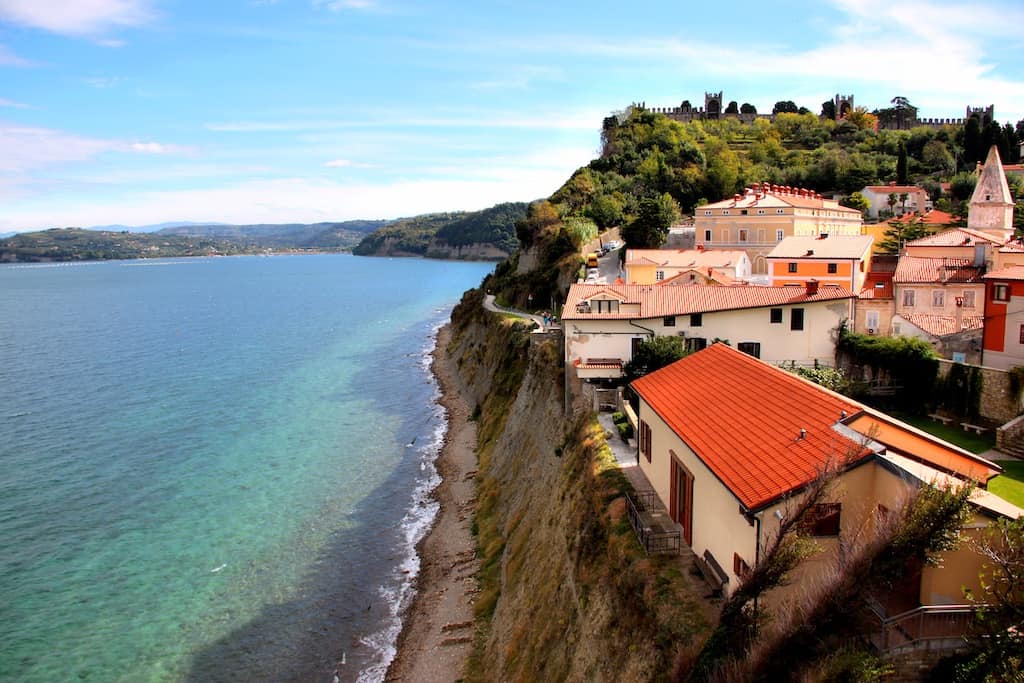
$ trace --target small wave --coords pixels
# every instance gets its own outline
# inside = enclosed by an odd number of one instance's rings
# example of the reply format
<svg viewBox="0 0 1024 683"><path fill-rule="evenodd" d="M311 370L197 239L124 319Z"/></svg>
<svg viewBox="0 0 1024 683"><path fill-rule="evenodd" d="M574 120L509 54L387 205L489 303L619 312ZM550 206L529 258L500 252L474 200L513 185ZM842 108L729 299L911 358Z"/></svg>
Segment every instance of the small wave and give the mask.
<svg viewBox="0 0 1024 683"><path fill-rule="evenodd" d="M8 419L12 419L26 416L31 414L31 411L21 411L23 412L18 412L10 414L5 417Z"/></svg>

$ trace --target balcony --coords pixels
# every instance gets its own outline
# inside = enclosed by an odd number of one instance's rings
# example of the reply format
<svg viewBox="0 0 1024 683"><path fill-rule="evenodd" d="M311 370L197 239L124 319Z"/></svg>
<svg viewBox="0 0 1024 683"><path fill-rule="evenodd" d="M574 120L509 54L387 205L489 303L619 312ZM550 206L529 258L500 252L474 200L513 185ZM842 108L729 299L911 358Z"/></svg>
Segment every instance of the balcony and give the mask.
<svg viewBox="0 0 1024 683"><path fill-rule="evenodd" d="M645 490L626 496L628 518L637 538L647 554L667 554L678 555L681 547L681 529L670 517L653 490Z"/></svg>
<svg viewBox="0 0 1024 683"><path fill-rule="evenodd" d="M871 635L871 641L881 653L897 653L918 650L954 650L964 646L964 637L969 631L975 616L975 608L971 605L929 605L917 607L888 617L885 609L878 600L870 599L868 604L880 623L880 628Z"/></svg>
<svg viewBox="0 0 1024 683"><path fill-rule="evenodd" d="M575 367L577 375L580 379L617 379L623 377L623 361L618 358L577 358L573 363Z"/></svg>

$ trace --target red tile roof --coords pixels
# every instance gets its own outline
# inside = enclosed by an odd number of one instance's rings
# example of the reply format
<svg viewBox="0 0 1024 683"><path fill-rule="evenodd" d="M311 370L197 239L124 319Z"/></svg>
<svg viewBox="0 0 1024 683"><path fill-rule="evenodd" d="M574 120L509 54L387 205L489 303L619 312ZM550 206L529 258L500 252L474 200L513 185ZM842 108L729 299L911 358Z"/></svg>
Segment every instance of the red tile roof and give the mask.
<svg viewBox="0 0 1024 683"><path fill-rule="evenodd" d="M675 315L830 301L855 298L855 294L837 285L821 284L814 295L808 295L804 286L778 286L774 287L742 285L725 286L713 285L667 286L633 284L615 285L572 284L563 309L563 320L654 318ZM615 313L597 312L594 306L589 313L578 309L595 297L616 299L634 310Z"/></svg>
<svg viewBox="0 0 1024 683"><path fill-rule="evenodd" d="M905 256L901 256L894 277L894 282L902 284L925 283L964 283L979 282L984 272L984 267L974 266L972 259L958 258L932 258Z"/></svg>
<svg viewBox="0 0 1024 683"><path fill-rule="evenodd" d="M902 223L906 224L913 223L919 223L923 225L935 225L939 226L952 225L956 220L952 214L934 209L931 209L924 213L908 213L896 218L891 219L888 223Z"/></svg>
<svg viewBox="0 0 1024 683"><path fill-rule="evenodd" d="M1000 470L991 463L855 402L722 344L718 343L635 381L631 385L646 403L738 499L746 509L753 512L807 485L829 464L842 467L872 454L864 446L868 438L935 466L971 476L984 469L991 476ZM849 430L843 426L867 418L868 422L888 429Z"/></svg>
<svg viewBox="0 0 1024 683"><path fill-rule="evenodd" d="M690 268L681 271L675 275L655 283L659 286L671 285L672 286L697 284L691 280L690 276L700 276L721 285L733 285L738 281L728 272L712 268L704 270L696 268Z"/></svg>
<svg viewBox="0 0 1024 683"><path fill-rule="evenodd" d="M966 246L976 244L987 244L998 245L1002 244L1003 240L995 236L976 230L965 228L954 228L908 242L907 247L922 246Z"/></svg>
<svg viewBox="0 0 1024 683"><path fill-rule="evenodd" d="M891 299L894 297L892 280L894 275L890 272L878 272L874 271L868 273L865 279L864 287L859 294L859 299Z"/></svg>
<svg viewBox="0 0 1024 683"><path fill-rule="evenodd" d="M627 249L625 265L647 265L666 266L682 268L691 267L700 268L713 267L717 268L735 266L742 261L749 259L745 251L739 250L700 250L696 249L680 250L635 249Z"/></svg>
<svg viewBox="0 0 1024 683"><path fill-rule="evenodd" d="M914 313L901 313L902 317L923 331L933 336L941 337L970 330L980 330L983 326L984 317L980 315L972 316L966 315L962 316L959 325L955 316L949 316Z"/></svg>
<svg viewBox="0 0 1024 683"><path fill-rule="evenodd" d="M1003 245L999 250L1000 253L1024 253L1024 240L1018 238Z"/></svg>
<svg viewBox="0 0 1024 683"><path fill-rule="evenodd" d="M984 279L989 280L999 279L1002 280L1024 280L1024 266L1010 266L1002 269L991 271L984 276Z"/></svg>
<svg viewBox="0 0 1024 683"><path fill-rule="evenodd" d="M839 212L850 218L855 217L860 218L860 211L840 205L837 201L823 198L820 194L801 188L755 183L754 187L746 188L743 194L738 194L726 199L700 207L698 211L718 209L747 208L783 208L788 207L822 209Z"/></svg>

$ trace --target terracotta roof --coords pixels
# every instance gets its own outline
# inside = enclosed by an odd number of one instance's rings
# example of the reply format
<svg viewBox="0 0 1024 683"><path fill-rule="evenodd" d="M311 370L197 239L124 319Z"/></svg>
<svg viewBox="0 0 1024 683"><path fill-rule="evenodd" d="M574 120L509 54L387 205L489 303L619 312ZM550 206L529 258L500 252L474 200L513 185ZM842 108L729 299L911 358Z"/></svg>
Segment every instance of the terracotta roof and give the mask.
<svg viewBox="0 0 1024 683"><path fill-rule="evenodd" d="M922 246L967 246L980 243L999 245L1004 241L996 236L972 229L964 228L954 228L908 242L907 247Z"/></svg>
<svg viewBox="0 0 1024 683"><path fill-rule="evenodd" d="M961 283L979 282L984 272L984 267L974 266L972 259L958 258L931 258L907 256L901 256L894 277L894 282L900 284L923 283L946 283L950 282Z"/></svg>
<svg viewBox="0 0 1024 683"><path fill-rule="evenodd" d="M989 272L984 277L985 280L991 280L995 279L1006 280L1024 280L1024 266L1010 266L1005 268Z"/></svg>
<svg viewBox="0 0 1024 683"><path fill-rule="evenodd" d="M985 481L1001 470L991 463L845 397L719 343L715 344L633 382L632 387L659 417L686 443L747 510L755 511L799 489L817 477L825 464L850 465L873 454L866 446L887 449L938 468Z"/></svg>
<svg viewBox="0 0 1024 683"><path fill-rule="evenodd" d="M956 220L952 214L934 209L931 209L924 213L908 213L896 218L890 219L889 224L893 222L907 224L912 223L919 223L923 225L936 225L940 226L953 224Z"/></svg>
<svg viewBox="0 0 1024 683"><path fill-rule="evenodd" d="M884 272L869 272L865 279L864 287L858 295L860 299L892 299L894 295L893 292L893 277L892 273Z"/></svg>
<svg viewBox="0 0 1024 683"><path fill-rule="evenodd" d="M899 317L902 317L920 329L935 337L941 337L966 331L981 329L984 323L984 317L980 315L962 316L959 326L955 316L913 313L901 313Z"/></svg>
<svg viewBox="0 0 1024 683"><path fill-rule="evenodd" d="M1005 244L999 249L999 253L1024 253L1024 240L1020 239L1016 239Z"/></svg>
<svg viewBox="0 0 1024 683"><path fill-rule="evenodd" d="M782 208L786 207L824 209L841 212L849 216L860 218L860 211L842 206L837 201L823 198L820 194L801 188L772 185L762 183L746 189L742 194L697 208L697 211L719 209Z"/></svg>
<svg viewBox="0 0 1024 683"><path fill-rule="evenodd" d="M753 510L812 481L829 458L840 460L862 451L858 443L831 428L843 415L860 411L860 405L722 344L718 343L631 383L640 396L697 455L748 510Z"/></svg>
<svg viewBox="0 0 1024 683"><path fill-rule="evenodd" d="M691 282L689 276L696 275L706 278L721 285L732 285L738 282L732 275L725 271L712 268L703 269L695 268L688 268L669 278L654 283L659 286L666 285L673 286L697 284L695 282Z"/></svg>
<svg viewBox="0 0 1024 683"><path fill-rule="evenodd" d="M905 192L909 194L914 193L921 193L926 191L923 188L912 185L894 185L870 185L863 188L860 193L869 192L873 194L883 194L896 193L897 195Z"/></svg>
<svg viewBox="0 0 1024 683"><path fill-rule="evenodd" d="M625 265L653 265L677 268L693 267L697 268L716 267L734 267L743 260L749 260L745 251L739 250L666 250L644 249L628 249L626 257Z"/></svg>
<svg viewBox="0 0 1024 683"><path fill-rule="evenodd" d="M665 316L831 301L854 298L855 294L837 285L820 284L815 294L808 295L804 286L758 286L744 285L722 286L715 285L663 286L634 284L616 285L572 284L563 309L563 320L658 318ZM580 312L580 308L595 297L616 299L634 310L615 313L597 312L595 307L591 307L591 312Z"/></svg>
<svg viewBox="0 0 1024 683"><path fill-rule="evenodd" d="M874 237L868 235L836 236L825 238L819 238L815 236L788 236L778 243L766 257L793 259L797 258L820 259L860 259L870 252Z"/></svg>

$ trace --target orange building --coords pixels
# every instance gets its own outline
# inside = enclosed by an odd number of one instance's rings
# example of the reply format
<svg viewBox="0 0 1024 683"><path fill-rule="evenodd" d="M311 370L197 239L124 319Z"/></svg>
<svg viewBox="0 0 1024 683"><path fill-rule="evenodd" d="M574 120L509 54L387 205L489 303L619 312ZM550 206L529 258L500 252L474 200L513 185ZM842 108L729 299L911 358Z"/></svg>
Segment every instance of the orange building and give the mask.
<svg viewBox="0 0 1024 683"><path fill-rule="evenodd" d="M823 284L835 284L855 292L861 289L870 264L873 238L865 235L832 237L826 236L793 236L784 238L767 256L769 284L777 286L795 284L802 285L813 278Z"/></svg>
<svg viewBox="0 0 1024 683"><path fill-rule="evenodd" d="M981 364L1003 370L1024 365L1024 266L1012 266L985 274L984 318L985 324Z"/></svg>

